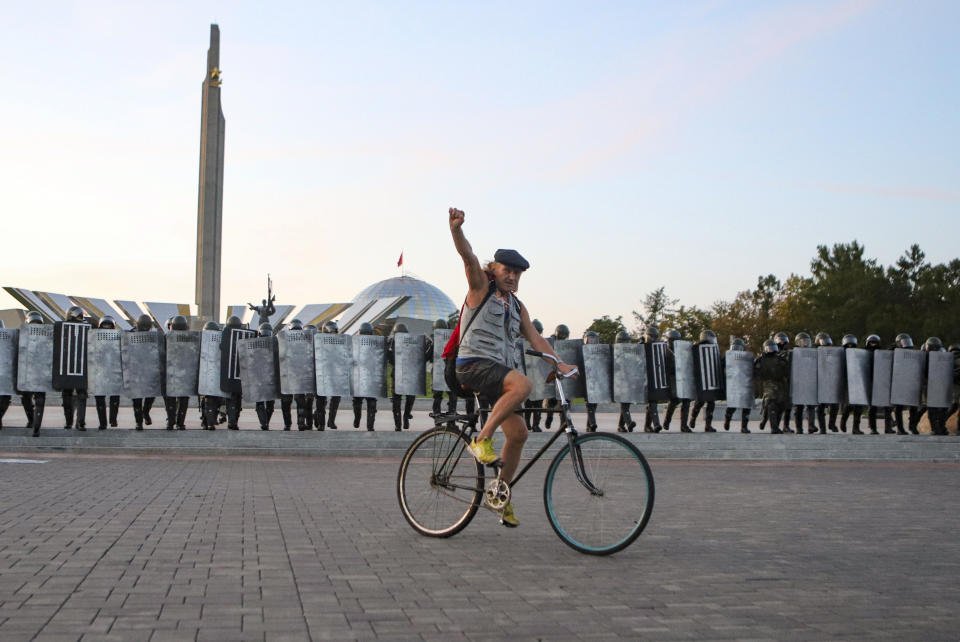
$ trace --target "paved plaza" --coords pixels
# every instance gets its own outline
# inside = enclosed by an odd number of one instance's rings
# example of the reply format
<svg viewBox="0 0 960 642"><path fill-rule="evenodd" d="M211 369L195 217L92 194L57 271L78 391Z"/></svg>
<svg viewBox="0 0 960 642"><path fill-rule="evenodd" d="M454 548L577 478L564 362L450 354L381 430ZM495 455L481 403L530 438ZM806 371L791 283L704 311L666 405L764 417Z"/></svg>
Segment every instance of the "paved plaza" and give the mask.
<svg viewBox="0 0 960 642"><path fill-rule="evenodd" d="M504 529L484 510L462 534L444 541L417 536L404 522L395 500L395 458L254 458L37 456L29 463L0 462L0 640L90 640L585 639L764 639L773 640L876 639L956 640L960 628L960 467L952 463L775 463L651 461L658 489L651 525L631 548L609 558L585 557L566 547L552 532L542 511L542 474L536 470L516 490L520 529Z"/></svg>

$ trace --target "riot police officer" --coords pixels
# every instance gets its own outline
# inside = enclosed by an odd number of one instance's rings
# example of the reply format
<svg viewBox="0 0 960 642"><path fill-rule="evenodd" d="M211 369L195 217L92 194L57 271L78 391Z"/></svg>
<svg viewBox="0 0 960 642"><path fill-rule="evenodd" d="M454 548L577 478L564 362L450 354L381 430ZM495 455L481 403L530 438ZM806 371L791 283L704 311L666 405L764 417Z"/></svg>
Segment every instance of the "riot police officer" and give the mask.
<svg viewBox="0 0 960 642"><path fill-rule="evenodd" d="M437 390L435 385L433 393L432 416L436 417L441 414L441 409L444 392L443 390ZM447 396L448 400L447 407L447 414L456 414L457 396L451 391L447 391ZM434 330L443 329L449 329L447 321L441 318L437 318L433 325ZM426 363L430 364L434 361L431 353Z"/></svg>
<svg viewBox="0 0 960 642"><path fill-rule="evenodd" d="M644 424L644 432L654 432L659 433L662 429L657 406L658 402L652 399L647 402ZM645 326L644 335L639 343L645 344L658 342L659 338L659 331L654 325Z"/></svg>
<svg viewBox="0 0 960 642"><path fill-rule="evenodd" d="M620 405L618 421L618 432L632 432L637 424L632 418L631 413L631 403L627 402L621 402ZM615 339L615 343L631 343L631 338L628 332L622 330L617 333Z"/></svg>
<svg viewBox="0 0 960 642"><path fill-rule="evenodd" d="M925 384L922 389L922 405L917 417L921 417L925 413L927 413L933 435L948 435L946 427L947 408L934 408L926 406L927 396L927 387ZM921 349L927 353L940 352L946 352L939 337L929 337L925 342Z"/></svg>
<svg viewBox="0 0 960 642"><path fill-rule="evenodd" d="M559 398L544 399L542 407L547 410L544 423L544 427L549 430L552 426L555 410L559 404ZM569 339L570 332L568 326L564 324L560 324L556 326L552 339L551 346L557 341L565 340ZM568 400L570 402L572 410L572 400Z"/></svg>
<svg viewBox="0 0 960 642"><path fill-rule="evenodd" d="M596 432L598 427L596 420L596 412L598 405L597 403L586 402L587 419L586 426L586 432ZM583 336L583 341L585 345L594 345L599 344L599 334L594 331L586 331Z"/></svg>
<svg viewBox="0 0 960 642"><path fill-rule="evenodd" d="M829 410L829 430L832 432L838 432L838 428L836 422L839 411L839 405L834 403L822 403L817 405L817 415L819 430L820 434L825 434L827 430L827 410ZM828 333L824 332L818 332L815 338L815 342L818 348L833 346L832 339Z"/></svg>
<svg viewBox="0 0 960 642"><path fill-rule="evenodd" d="M285 394L280 392L281 412L284 424L284 430L289 431L292 426L292 406L296 403L297 421L298 431L309 430L313 420L312 413L312 399L308 402L309 395L299 394L295 395L291 394ZM287 329L293 331L302 331L304 328L301 320L296 318L288 324ZM305 415L308 405L311 411Z"/></svg>
<svg viewBox="0 0 960 642"><path fill-rule="evenodd" d="M952 404L947 413L948 418L959 411L960 406L960 344L951 344L948 350L954 357L953 385L952 390Z"/></svg>
<svg viewBox="0 0 960 642"><path fill-rule="evenodd" d="M64 428L68 430L74 427L79 431L85 431L85 417L87 398L87 392L85 387L64 387L60 390L62 397L62 404L65 420ZM67 310L65 323L84 323L83 312L79 306L72 306Z"/></svg>
<svg viewBox="0 0 960 642"><path fill-rule="evenodd" d="M751 408L741 408L741 433L749 433L748 424L751 411ZM737 409L729 406L725 409L724 418L724 430L729 431L731 422ZM730 351L746 352L746 344L742 338L734 338L731 342ZM726 354L724 354L724 366L726 369ZM761 431L763 428L763 424L761 424ZM766 408L765 404L762 408Z"/></svg>
<svg viewBox="0 0 960 642"><path fill-rule="evenodd" d="M109 425L112 427L117 427L117 421L120 399L119 395L111 395L108 401L105 395L96 395L94 399L99 422L99 430L105 430L108 422L108 413L107 406L109 402ZM116 326L115 319L109 315L105 315L99 322L99 329L106 329L115 330Z"/></svg>
<svg viewBox="0 0 960 642"><path fill-rule="evenodd" d="M239 430L238 422L240 414L242 410L242 393L238 390L236 391L230 391L225 400L227 419L227 426L228 430ZM228 318L225 329L242 329L243 325L241 319L235 315ZM224 342L221 342L221 351L225 354L231 347Z"/></svg>
<svg viewBox="0 0 960 642"><path fill-rule="evenodd" d="M840 427L842 432L846 432L848 419L853 413L853 426L851 434L863 434L860 428L863 406L859 405L853 405L849 403L849 396L847 392L842 409ZM852 334L845 334L842 339L842 346L845 350L855 348L857 348L858 342L857 337Z"/></svg>
<svg viewBox="0 0 960 642"><path fill-rule="evenodd" d="M680 405L680 431L687 433L692 432L688 422L690 403L689 399L680 400L676 395L676 360L673 350L675 341L682 339L681 333L675 329L667 329L666 336L668 347L666 353L666 372L671 392L671 397L668 403L663 423L663 430L668 430L675 410ZM705 428L705 432L717 432L708 424Z"/></svg>
<svg viewBox="0 0 960 642"><path fill-rule="evenodd" d="M779 356L786 361L789 361L790 340L789 336L786 332L780 331L772 336L773 340L777 343ZM791 410L792 406L790 398L790 391L788 385L787 397L782 418L783 427L782 432L789 433L793 432L789 427ZM768 413L765 405L761 405L761 411L760 430L764 429L768 421Z"/></svg>
<svg viewBox="0 0 960 642"><path fill-rule="evenodd" d="M137 398L132 399L132 403L135 419L135 430L143 430L143 424L151 425L151 421L149 415L149 411L152 406L154 401L153 397ZM131 332L148 332L153 330L153 323L151 319L148 315L144 314L139 316Z"/></svg>
<svg viewBox="0 0 960 642"><path fill-rule="evenodd" d="M354 416L354 427L359 428L361 420L361 415L363 402L366 401L367 412L366 421L366 427L367 431L374 431L374 425L377 408L377 397L371 397L366 398L360 397L353 397L352 401ZM374 334L374 327L369 322L363 322L360 326L358 334L369 336Z"/></svg>
<svg viewBox="0 0 960 642"><path fill-rule="evenodd" d="M803 434L803 422L805 413L809 434L816 434L815 420L814 416L815 406L810 405L806 406L802 405L796 405L794 402L793 409L795 426L797 434ZM813 348L813 340L807 332L799 332L794 338L794 343L796 348ZM793 355L792 349L787 355L786 362L790 367Z"/></svg>
<svg viewBox="0 0 960 642"><path fill-rule="evenodd" d="M532 432L543 432L540 428L542 401L535 401L528 399L524 402L524 418L528 429ZM537 319L533 319L532 323L538 334L542 335L543 331L543 324Z"/></svg>
<svg viewBox="0 0 960 642"><path fill-rule="evenodd" d="M167 413L167 430L185 430L185 420L189 402L189 397L182 397L164 396ZM189 331L189 324L185 316L181 315L176 315L170 320L169 327L169 331Z"/></svg>
<svg viewBox="0 0 960 642"><path fill-rule="evenodd" d="M211 395L201 395L199 398L199 407L201 418L201 427L205 430L215 430L218 423L221 423L219 416L219 411L224 402L224 398L219 396ZM222 328L215 321L208 321L204 326L203 331L218 331Z"/></svg>
<svg viewBox="0 0 960 642"><path fill-rule="evenodd" d="M693 403L689 424L691 430L694 428L697 417L702 408L706 407L704 418L705 418L705 432L716 432L712 427L712 423L715 406L715 400L703 401L699 399ZM718 342L716 334L713 330L705 329L700 334L697 346L709 344L717 344Z"/></svg>
<svg viewBox="0 0 960 642"><path fill-rule="evenodd" d="M754 362L754 378L760 385L763 398L766 402L770 419L771 434L781 434L780 422L787 396L787 390L789 383L789 368L786 361L779 357L777 344L774 340L768 339L763 344L763 352Z"/></svg>
<svg viewBox="0 0 960 642"><path fill-rule="evenodd" d="M877 412L878 408L871 404L868 408L868 424L871 434L878 435L877 426ZM892 434L895 432L892 426L893 420L890 407L882 407L884 422L884 430L885 434ZM870 334L865 341L865 348L872 353L881 348L881 340L879 336L875 334Z"/></svg>
<svg viewBox="0 0 960 642"><path fill-rule="evenodd" d="M341 399L341 396L333 396L329 397L329 417L326 416L327 403L328 397L317 395L313 419L313 423L317 430L322 431L327 427L331 429L337 429L335 421ZM339 332L338 325L331 320L324 323L322 329L322 333L327 334L336 334Z"/></svg>
<svg viewBox="0 0 960 642"><path fill-rule="evenodd" d="M908 412L908 428L910 433L915 434L919 434L917 427L919 420L919 409L915 406L907 406ZM896 405L894 409L894 415L896 422L897 430L897 434L902 435L908 434L904 428L903 417L904 405ZM895 339L895 348L908 349L914 349L914 345L911 337L905 333L899 333Z"/></svg>
<svg viewBox="0 0 960 642"><path fill-rule="evenodd" d="M269 431L269 424L275 409L275 399L257 401L255 404L256 413L260 422L260 429L264 431ZM262 322L258 328L258 337L273 338L273 328L271 324L267 322Z"/></svg>
<svg viewBox="0 0 960 642"><path fill-rule="evenodd" d="M46 392L20 392L21 402L27 418L27 429L33 428L32 436L37 437L41 426L44 412ZM24 325L43 325L44 321L42 315L36 311L29 311L25 317Z"/></svg>

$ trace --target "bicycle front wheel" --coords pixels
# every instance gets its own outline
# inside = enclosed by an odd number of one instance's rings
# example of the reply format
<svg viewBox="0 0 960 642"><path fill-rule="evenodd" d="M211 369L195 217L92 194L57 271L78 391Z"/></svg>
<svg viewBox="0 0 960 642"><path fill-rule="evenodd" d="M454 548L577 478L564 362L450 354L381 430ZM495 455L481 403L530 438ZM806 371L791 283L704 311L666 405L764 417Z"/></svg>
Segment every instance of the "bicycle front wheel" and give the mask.
<svg viewBox="0 0 960 642"><path fill-rule="evenodd" d="M547 471L544 489L544 500L548 520L559 537L572 548L586 554L607 555L621 550L633 542L642 532L650 518L654 502L654 480L649 465L637 447L617 435L596 433L579 436L556 455Z"/></svg>
<svg viewBox="0 0 960 642"><path fill-rule="evenodd" d="M408 523L421 534L434 537L450 537L466 527L475 514L482 500L484 481L483 467L467 450L468 440L457 431L443 426L426 431L413 442L402 459L397 480L397 492L401 509Z"/></svg>

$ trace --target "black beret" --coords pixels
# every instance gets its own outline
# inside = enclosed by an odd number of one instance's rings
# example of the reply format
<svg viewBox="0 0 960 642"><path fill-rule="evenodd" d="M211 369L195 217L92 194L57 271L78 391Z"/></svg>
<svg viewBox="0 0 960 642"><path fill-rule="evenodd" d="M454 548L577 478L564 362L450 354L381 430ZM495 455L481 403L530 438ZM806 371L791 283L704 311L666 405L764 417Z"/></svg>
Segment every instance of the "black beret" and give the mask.
<svg viewBox="0 0 960 642"><path fill-rule="evenodd" d="M523 270L527 270L530 266L529 262L516 251L512 249L498 249L494 256L494 260L505 265Z"/></svg>

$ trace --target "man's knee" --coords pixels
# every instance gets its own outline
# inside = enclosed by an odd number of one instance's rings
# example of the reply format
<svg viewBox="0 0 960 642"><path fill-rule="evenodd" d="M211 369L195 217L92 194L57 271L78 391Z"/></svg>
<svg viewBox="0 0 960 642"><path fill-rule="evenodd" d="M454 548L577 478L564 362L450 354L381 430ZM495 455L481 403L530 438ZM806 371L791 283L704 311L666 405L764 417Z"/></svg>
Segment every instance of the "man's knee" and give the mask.
<svg viewBox="0 0 960 642"><path fill-rule="evenodd" d="M516 370L512 370L504 380L504 393L516 394L525 400L532 392L532 386L529 380L523 374Z"/></svg>

